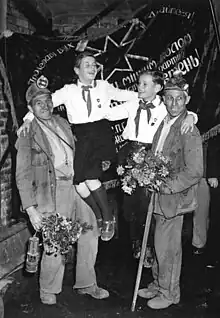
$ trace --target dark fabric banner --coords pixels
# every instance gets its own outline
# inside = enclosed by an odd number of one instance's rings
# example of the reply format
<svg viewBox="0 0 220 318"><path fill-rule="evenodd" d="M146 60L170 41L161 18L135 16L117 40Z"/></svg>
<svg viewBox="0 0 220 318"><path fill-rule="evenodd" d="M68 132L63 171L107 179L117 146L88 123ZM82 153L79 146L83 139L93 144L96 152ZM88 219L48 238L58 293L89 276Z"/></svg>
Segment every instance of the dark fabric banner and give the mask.
<svg viewBox="0 0 220 318"><path fill-rule="evenodd" d="M135 90L139 72L148 69L158 69L164 72L167 78L177 69L183 72L191 87L191 103L188 107L199 114L199 124L201 131L205 132L218 122L220 105L219 72L217 72L219 61L219 56L209 3L209 0L198 1L181 1L176 5L176 1L155 1L151 6L147 5L139 12L135 18L122 25L114 32L98 39L90 39L87 45L87 49L94 53L99 63L99 70L98 77L109 81L117 87ZM14 33L11 37L1 39L0 46L0 52L6 68L12 91L16 114L19 124L27 111L24 96L29 83L36 81L42 74L49 79L49 88L53 91L75 80L73 72L73 66L76 53L76 48L78 41L66 41L50 40L34 36L18 34ZM115 135L116 146L120 147L124 142L120 136L127 121L120 121L113 124ZM61 114L65 116L65 111L60 107Z"/></svg>

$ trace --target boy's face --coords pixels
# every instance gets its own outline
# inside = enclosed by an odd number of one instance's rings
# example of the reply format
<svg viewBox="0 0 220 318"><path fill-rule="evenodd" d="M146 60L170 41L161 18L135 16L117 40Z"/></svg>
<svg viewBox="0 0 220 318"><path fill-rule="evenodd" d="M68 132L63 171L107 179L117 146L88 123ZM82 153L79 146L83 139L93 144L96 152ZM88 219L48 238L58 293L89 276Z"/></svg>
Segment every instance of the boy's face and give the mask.
<svg viewBox="0 0 220 318"><path fill-rule="evenodd" d="M174 90L169 90L165 91L163 99L164 99L164 103L171 118L177 117L185 111L186 107L190 100L190 96L188 96L185 92L173 89Z"/></svg>
<svg viewBox="0 0 220 318"><path fill-rule="evenodd" d="M74 70L76 74L77 74L80 81L85 84L91 84L92 82L95 78L97 74L97 66L95 58L91 56L85 56L81 61L79 69L78 67L75 67Z"/></svg>
<svg viewBox="0 0 220 318"><path fill-rule="evenodd" d="M32 99L31 103L32 104L28 106L29 110L37 117L40 119L44 120L48 120L52 118L53 105L51 96L48 94L41 94L43 95L38 95Z"/></svg>
<svg viewBox="0 0 220 318"><path fill-rule="evenodd" d="M153 82L153 79L151 75L147 74L144 74L140 76L138 84L138 97L147 101L151 101L155 98L157 93L161 90L161 86L160 85Z"/></svg>

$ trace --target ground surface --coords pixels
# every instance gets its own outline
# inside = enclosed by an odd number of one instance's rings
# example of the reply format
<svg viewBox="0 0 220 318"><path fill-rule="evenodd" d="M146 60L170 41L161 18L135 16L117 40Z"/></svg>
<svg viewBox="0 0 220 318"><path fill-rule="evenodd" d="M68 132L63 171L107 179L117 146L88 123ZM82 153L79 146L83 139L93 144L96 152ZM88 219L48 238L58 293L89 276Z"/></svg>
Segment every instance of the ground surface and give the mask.
<svg viewBox="0 0 220 318"><path fill-rule="evenodd" d="M16 282L8 291L5 297L5 318L85 318L112 318L116 317L135 318L147 317L152 318L168 317L193 318L220 317L220 269L215 261L219 252L219 230L213 230L216 226L220 227L218 222L219 216L214 219L214 226L211 231L216 235L210 235L210 241L205 254L198 256L193 256L191 251L190 236L190 227L191 221L189 217L185 222L184 242L183 265L181 281L181 302L177 305L173 305L166 309L162 310L153 310L148 308L144 299L138 298L135 313L130 312L134 285L137 271L137 261L132 258L131 251L126 229L126 223L121 218L120 225L120 233L119 238L106 243L101 242L96 266L98 281L101 286L108 289L110 293L110 297L105 300L96 300L88 296L77 295L72 289L73 281L73 266L69 263L66 268L63 291L58 297L58 301L57 305L51 306L41 304L39 298L38 292L37 275L31 276L20 275ZM149 269L144 269L142 275L141 286L146 286L147 283L151 281L151 273Z"/></svg>

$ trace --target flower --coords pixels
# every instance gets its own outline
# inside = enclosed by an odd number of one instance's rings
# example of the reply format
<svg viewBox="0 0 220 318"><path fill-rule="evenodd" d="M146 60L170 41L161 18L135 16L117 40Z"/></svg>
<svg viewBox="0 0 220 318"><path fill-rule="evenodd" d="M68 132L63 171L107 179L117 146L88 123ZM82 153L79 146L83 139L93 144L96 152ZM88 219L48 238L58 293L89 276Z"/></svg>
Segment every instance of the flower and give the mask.
<svg viewBox="0 0 220 318"><path fill-rule="evenodd" d="M132 194L135 190L137 186L144 187L151 192L159 192L162 185L166 183L167 178L172 178L173 170L171 159L159 153L155 154L151 151L147 151L144 147L140 147L128 155L126 164L123 166L118 166L117 171L118 174L121 178L122 189L125 193Z"/></svg>
<svg viewBox="0 0 220 318"><path fill-rule="evenodd" d="M123 175L125 170L122 165L119 165L117 168L117 174L119 175Z"/></svg>
<svg viewBox="0 0 220 318"><path fill-rule="evenodd" d="M44 249L47 255L51 255L53 254L57 255L58 253L62 255L67 254L70 250L75 242L79 239L80 235L92 229L92 226L85 223L81 223L79 220L73 221L70 219L60 215L61 214L57 213L49 216L49 217L43 219L42 234L43 241L44 245Z"/></svg>

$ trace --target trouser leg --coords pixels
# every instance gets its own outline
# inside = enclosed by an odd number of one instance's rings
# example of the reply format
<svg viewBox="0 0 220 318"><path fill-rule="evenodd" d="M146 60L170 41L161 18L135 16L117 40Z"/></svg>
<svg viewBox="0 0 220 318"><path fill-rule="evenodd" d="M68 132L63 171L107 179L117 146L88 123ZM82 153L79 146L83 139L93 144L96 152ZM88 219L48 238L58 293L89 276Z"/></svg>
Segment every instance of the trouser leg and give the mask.
<svg viewBox="0 0 220 318"><path fill-rule="evenodd" d="M160 292L163 293L166 298L173 301L174 303L178 303L180 299L180 288L179 284L181 271L182 255L181 236L183 221L183 216L178 216L170 220L166 220L163 216L155 216L156 220L155 235L155 245L156 259L153 266L153 276L156 282L158 283Z"/></svg>
<svg viewBox="0 0 220 318"><path fill-rule="evenodd" d="M201 248L205 246L207 239L207 235L209 223L209 216L210 196L210 192L209 187L205 178L202 178L199 184L198 189L198 208L194 211L193 220L193 234L192 245L198 248Z"/></svg>
<svg viewBox="0 0 220 318"><path fill-rule="evenodd" d="M95 266L96 259L98 247L98 237L94 236L93 232L89 232L85 234L84 234L79 238L77 248L77 253L76 272L76 276L74 288L83 288L91 286L96 283L96 279Z"/></svg>
<svg viewBox="0 0 220 318"><path fill-rule="evenodd" d="M42 258L41 264L40 279L40 288L42 292L56 294L61 292L64 273L65 265L63 258L60 254L54 255L47 255L44 251ZM56 212L65 217L71 218L73 217L75 194L75 189L71 182L62 181L57 183L56 196Z"/></svg>
<svg viewBox="0 0 220 318"><path fill-rule="evenodd" d="M62 256L58 254L57 256L51 255L50 256L43 253L41 264L40 281L40 288L42 292L56 294L60 293L62 289L62 286L64 271L65 268Z"/></svg>

